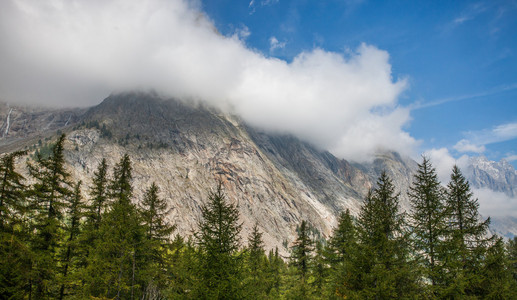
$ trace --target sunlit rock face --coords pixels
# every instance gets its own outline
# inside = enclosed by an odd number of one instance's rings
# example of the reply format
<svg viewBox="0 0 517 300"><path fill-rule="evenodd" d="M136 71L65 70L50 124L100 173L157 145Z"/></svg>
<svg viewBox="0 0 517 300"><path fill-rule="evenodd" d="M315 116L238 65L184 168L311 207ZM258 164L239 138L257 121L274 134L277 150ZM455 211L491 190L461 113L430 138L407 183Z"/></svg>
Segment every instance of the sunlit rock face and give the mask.
<svg viewBox="0 0 517 300"><path fill-rule="evenodd" d="M0 140L0 151L5 152L26 148L31 153L42 144L56 136L58 130L67 134L66 149L66 160L75 180L81 180L89 186L94 171L104 157L112 168L126 152L130 155L133 165L134 202L139 202L145 189L155 182L160 188L160 196L168 200L170 206L169 219L177 225L177 233L190 236L196 229L202 206L207 200L208 191L216 186L218 181L222 182L227 198L238 205L243 226L242 239L243 244L255 222L263 232L266 248L278 247L285 255L296 234L296 228L302 220L307 220L315 237L329 237L340 211L347 209L357 215L364 197L382 171L386 171L400 194L400 203L402 210L408 211L407 191L417 166L417 162L393 152L381 152L368 163L357 163L346 161L292 136L268 132L248 126L238 118L208 107L160 97L151 93L124 93L110 96L97 106L87 109L54 110L15 108L9 117L9 133ZM10 107L4 105L1 111L4 123L0 130L5 130ZM88 198L88 190L84 189L84 196ZM515 228L503 224L500 228Z"/></svg>

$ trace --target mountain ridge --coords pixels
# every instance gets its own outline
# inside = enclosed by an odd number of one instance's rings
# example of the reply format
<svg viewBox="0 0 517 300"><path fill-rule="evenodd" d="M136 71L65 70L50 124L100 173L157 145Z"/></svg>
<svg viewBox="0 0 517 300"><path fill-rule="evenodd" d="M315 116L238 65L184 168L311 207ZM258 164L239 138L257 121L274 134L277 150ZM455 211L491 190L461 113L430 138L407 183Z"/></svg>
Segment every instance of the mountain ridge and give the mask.
<svg viewBox="0 0 517 300"><path fill-rule="evenodd" d="M288 244L295 238L296 227L302 219L307 220L317 234L328 237L336 221L336 217L341 210L350 209L353 214L357 214L365 193L373 186L382 169L387 171L401 195L401 206L405 211L409 209L406 192L411 182L417 163L394 152L379 153L370 163L353 163L336 157L329 152L321 150L290 135L271 134L249 126L236 117L203 105L163 98L153 93L124 93L111 95L98 105L83 111L77 110L72 121L46 131L27 133L25 142L17 136L15 142L0 141L0 152L6 152L14 146L23 148L40 137L59 130L67 133L66 158L74 177L88 183L93 172L102 158L106 158L112 167L125 152L131 156L134 166L135 199L141 199L144 190L153 180L161 187L161 196L169 200L171 208L170 219L178 225L178 233L191 234L200 218L200 208L207 195L207 191L219 181L223 182L228 198L239 205L244 238L256 221L265 234L264 239L268 247L278 247L286 254ZM72 111L56 112L61 120Z"/></svg>

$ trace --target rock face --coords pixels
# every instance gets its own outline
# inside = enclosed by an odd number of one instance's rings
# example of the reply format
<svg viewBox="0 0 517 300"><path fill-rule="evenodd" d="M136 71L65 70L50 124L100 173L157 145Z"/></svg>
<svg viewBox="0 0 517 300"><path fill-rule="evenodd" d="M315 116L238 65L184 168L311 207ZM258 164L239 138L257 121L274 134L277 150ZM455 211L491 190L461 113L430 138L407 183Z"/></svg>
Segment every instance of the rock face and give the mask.
<svg viewBox="0 0 517 300"><path fill-rule="evenodd" d="M488 188L492 190L505 193L510 197L517 198L517 170L505 160L501 160L500 162L491 161L482 155L478 157L469 158L469 164L466 170L466 176L473 187L480 188Z"/></svg>
<svg viewBox="0 0 517 300"><path fill-rule="evenodd" d="M328 238L339 212L348 208L354 214L358 213L362 200L382 171L386 170L400 192L402 208L408 210L408 205L406 193L417 165L415 161L390 152L380 153L371 163L359 164L340 159L292 136L269 134L248 126L237 118L207 107L170 99L165 100L151 93L126 93L110 96L100 104L85 111L47 111L42 114L48 117L33 118L41 121L35 128L45 128L43 120L62 120L53 122L40 132L36 130L17 130L17 136L8 135L0 140L0 152L6 152L15 147L20 148L33 146L39 135L55 136L58 129L67 133L66 158L75 179L90 184L92 176L102 158L106 158L111 168L126 152L132 158L134 173L135 201L142 199L143 191L154 181L160 188L160 196L168 199L171 209L169 217L178 227L177 232L189 236L195 229L200 217L200 207L206 200L208 191L221 181L228 199L238 205L243 226L243 243L256 221L262 230L267 248L277 246L284 255L296 235L296 228L302 220L307 220L314 234ZM22 112L27 123L31 123L28 112ZM24 132L29 137L25 139L18 137ZM1 117L7 120L8 109ZM68 113L73 116L64 122Z"/></svg>

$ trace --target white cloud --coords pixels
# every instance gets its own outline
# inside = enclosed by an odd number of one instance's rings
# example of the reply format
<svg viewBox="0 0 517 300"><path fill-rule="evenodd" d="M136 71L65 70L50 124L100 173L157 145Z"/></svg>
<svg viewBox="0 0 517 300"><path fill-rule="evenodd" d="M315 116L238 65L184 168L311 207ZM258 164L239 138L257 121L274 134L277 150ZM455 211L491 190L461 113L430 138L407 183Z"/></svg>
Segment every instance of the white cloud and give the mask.
<svg viewBox="0 0 517 300"><path fill-rule="evenodd" d="M517 123L509 123L505 124L499 125L490 129L486 129L477 131L471 131L464 133L466 138L461 140L455 145L452 147L456 150L460 152L468 152L481 153L485 151L485 145L512 140L517 138Z"/></svg>
<svg viewBox="0 0 517 300"><path fill-rule="evenodd" d="M286 42L279 42L277 38L273 36L269 39L270 43L270 52L272 52L276 50L277 49L281 49L285 48L286 44Z"/></svg>
<svg viewBox="0 0 517 300"><path fill-rule="evenodd" d="M491 216L497 217L506 216L510 216L517 217L517 199L512 198L502 192L497 192L487 188L481 189L473 189L474 196L477 198L480 205L479 209L481 214L486 217Z"/></svg>
<svg viewBox="0 0 517 300"><path fill-rule="evenodd" d="M432 164L435 168L440 181L445 185L450 181L450 176L454 165L457 165L461 170L467 167L469 158L466 154L457 159L452 156L447 148L441 148L439 149L430 149L424 153L430 160Z"/></svg>
<svg viewBox="0 0 517 300"><path fill-rule="evenodd" d="M342 157L359 160L369 157L375 149L386 148L406 153L415 146L416 142L402 127L410 120L408 110L397 107L398 96L407 88L406 80L393 79L388 53L366 44L349 53L335 53L317 49L300 53L290 63L274 58L269 58L246 47L242 40L247 34L226 37L218 33L214 26L191 1L172 0L48 1L13 0L0 2L0 98L9 101L61 105L93 105L113 91L152 89L179 98L201 100L237 114L249 123L267 130L293 134L326 149L332 149Z"/></svg>
<svg viewBox="0 0 517 300"><path fill-rule="evenodd" d="M457 143L452 147L459 152L467 152L482 153L486 150L484 145L480 145L480 146L472 144L470 141L463 139Z"/></svg>
<svg viewBox="0 0 517 300"><path fill-rule="evenodd" d="M509 162L516 161L517 159L517 155L509 155L504 158L504 159Z"/></svg>

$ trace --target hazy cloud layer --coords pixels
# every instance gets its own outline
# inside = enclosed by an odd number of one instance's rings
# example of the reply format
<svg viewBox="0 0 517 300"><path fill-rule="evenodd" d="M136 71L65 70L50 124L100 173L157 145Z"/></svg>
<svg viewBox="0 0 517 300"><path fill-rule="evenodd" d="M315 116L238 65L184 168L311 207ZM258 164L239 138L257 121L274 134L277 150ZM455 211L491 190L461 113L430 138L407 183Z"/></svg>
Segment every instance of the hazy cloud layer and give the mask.
<svg viewBox="0 0 517 300"><path fill-rule="evenodd" d="M267 130L293 134L345 158L359 160L367 159L374 150L385 148L407 153L414 148L415 140L401 128L410 120L409 110L397 107L397 99L406 87L406 81L392 78L388 53L365 44L348 53L334 53L319 49L301 53L290 62L268 57L246 47L243 39L251 33L246 29L230 37L222 36L192 2L184 2L180 0L114 1L13 1L0 2L0 98L6 101L25 102L54 105L83 106L97 103L111 92L138 89L153 89L171 96L204 101L239 115L251 124Z"/></svg>

